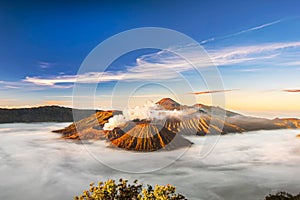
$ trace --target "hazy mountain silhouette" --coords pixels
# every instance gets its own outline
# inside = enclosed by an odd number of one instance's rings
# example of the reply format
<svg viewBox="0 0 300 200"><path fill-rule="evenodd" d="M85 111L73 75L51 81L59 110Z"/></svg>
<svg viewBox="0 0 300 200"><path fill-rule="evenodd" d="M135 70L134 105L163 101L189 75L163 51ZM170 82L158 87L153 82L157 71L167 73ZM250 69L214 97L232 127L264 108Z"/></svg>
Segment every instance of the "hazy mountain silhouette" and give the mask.
<svg viewBox="0 0 300 200"><path fill-rule="evenodd" d="M19 123L42 122L73 122L73 112L76 112L76 117L77 115L78 120L85 118L89 116L93 113L98 112L94 110L82 110L63 107L57 106L43 106L41 107L26 108L10 109L1 109L0 107L0 123Z"/></svg>

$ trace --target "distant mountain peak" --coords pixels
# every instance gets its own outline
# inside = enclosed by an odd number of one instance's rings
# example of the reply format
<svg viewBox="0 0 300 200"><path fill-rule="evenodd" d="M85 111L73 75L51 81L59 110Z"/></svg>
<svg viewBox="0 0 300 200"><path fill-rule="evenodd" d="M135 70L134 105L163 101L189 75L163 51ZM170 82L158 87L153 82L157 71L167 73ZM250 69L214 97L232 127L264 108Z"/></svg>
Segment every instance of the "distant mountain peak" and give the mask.
<svg viewBox="0 0 300 200"><path fill-rule="evenodd" d="M174 100L170 98L164 98L159 101L155 103L163 107L164 109L169 110L173 110L175 109L180 110L182 106L180 105L182 104L180 104Z"/></svg>
<svg viewBox="0 0 300 200"><path fill-rule="evenodd" d="M167 97L168 98L163 98L159 101L156 103L168 101L171 102L179 103L177 102L176 101L172 99Z"/></svg>

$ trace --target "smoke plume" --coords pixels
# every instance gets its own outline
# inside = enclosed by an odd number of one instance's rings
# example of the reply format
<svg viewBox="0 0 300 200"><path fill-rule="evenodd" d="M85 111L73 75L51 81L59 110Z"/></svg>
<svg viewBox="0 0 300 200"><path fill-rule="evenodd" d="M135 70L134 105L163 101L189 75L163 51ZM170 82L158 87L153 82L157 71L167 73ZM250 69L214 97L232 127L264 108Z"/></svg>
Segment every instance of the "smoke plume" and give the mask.
<svg viewBox="0 0 300 200"><path fill-rule="evenodd" d="M185 113L185 111L179 110L164 110L161 106L156 104L152 101L148 101L142 106L137 106L133 108L128 108L123 111L123 115L116 115L109 119L107 123L105 123L103 129L106 130L112 130L117 127L124 125L127 121L138 120L154 120L154 119L158 120L162 120L166 118L178 118L182 117Z"/></svg>
<svg viewBox="0 0 300 200"><path fill-rule="evenodd" d="M124 125L127 121L123 115L116 115L114 116L110 118L109 118L108 122L104 124L103 129L106 130L112 130L116 127Z"/></svg>

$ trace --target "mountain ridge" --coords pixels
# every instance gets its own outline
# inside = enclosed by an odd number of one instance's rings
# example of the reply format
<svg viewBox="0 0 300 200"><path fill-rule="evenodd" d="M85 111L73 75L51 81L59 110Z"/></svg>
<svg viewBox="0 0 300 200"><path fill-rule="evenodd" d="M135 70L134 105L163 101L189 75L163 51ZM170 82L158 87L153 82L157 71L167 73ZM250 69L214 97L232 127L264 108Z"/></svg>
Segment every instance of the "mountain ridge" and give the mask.
<svg viewBox="0 0 300 200"><path fill-rule="evenodd" d="M0 108L0 124L3 123L22 123L45 122L73 122L74 120L73 116L73 112L76 112L76 120L80 120L85 118L89 116L93 113L100 111L101 110L80 109L76 109L65 107L53 105L51 106L42 106L27 108Z"/></svg>
<svg viewBox="0 0 300 200"><path fill-rule="evenodd" d="M197 135L201 136L215 134L241 133L249 131L261 130L284 129L300 128L300 120L295 118L286 118L282 119L278 118L272 119L259 118L246 116L218 107L209 106L202 104L197 104L193 106L189 106L181 105L175 101L169 98L165 98L157 102L164 110L187 109L191 110L188 115L181 118L170 117L165 120L140 120L129 121L122 125L111 130L103 130L103 126L109 119L115 115L123 114L119 111L99 111L87 118L81 120L63 129L54 131L54 132L61 133L63 138L68 139L85 140L96 139L103 139L109 141L112 146L128 150L139 151L155 151L161 149L171 150L191 145L191 143L181 136L188 135ZM178 139L172 146L167 144L171 144L174 137ZM215 115L213 118L211 114L212 109ZM220 116L217 114L225 114Z"/></svg>

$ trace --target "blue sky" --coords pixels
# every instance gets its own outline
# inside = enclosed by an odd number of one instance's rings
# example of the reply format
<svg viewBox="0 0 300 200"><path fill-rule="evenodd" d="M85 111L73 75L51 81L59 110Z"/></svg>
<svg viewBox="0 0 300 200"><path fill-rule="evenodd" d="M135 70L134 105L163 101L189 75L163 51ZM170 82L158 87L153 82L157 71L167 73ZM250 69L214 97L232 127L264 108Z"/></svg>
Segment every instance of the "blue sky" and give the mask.
<svg viewBox="0 0 300 200"><path fill-rule="evenodd" d="M29 1L25 2L19 1L11 2L0 1L0 96L0 107L13 107L55 104L71 106L72 86L73 82L61 83L66 79L72 79L76 74L82 62L91 50L102 41L120 32L134 28L145 27L163 27L179 31L191 37L202 44L219 68L223 79L225 89L236 89L231 92L226 92L227 108L249 112L270 112L284 116L298 116L299 110L300 93L296 92L300 88L300 61L299 57L300 49L300 1L253 1L249 2L235 1L175 1L169 2L151 1L116 1L112 3L91 1L87 3L79 1ZM160 51L147 49L131 53L115 61L111 67L111 71L125 71L129 67L137 67L137 59L156 54ZM103 95L107 95L117 80L113 80L101 86ZM200 102L209 103L210 98L207 94L196 97ZM208 90L203 83L196 90L203 91ZM185 73L193 82L193 77L186 69ZM186 93L190 92L178 86L178 90ZM53 84L43 84L50 80L55 80ZM295 92L282 92L286 89L291 89ZM167 54L158 61L169 58ZM190 103L187 96L183 103Z"/></svg>

